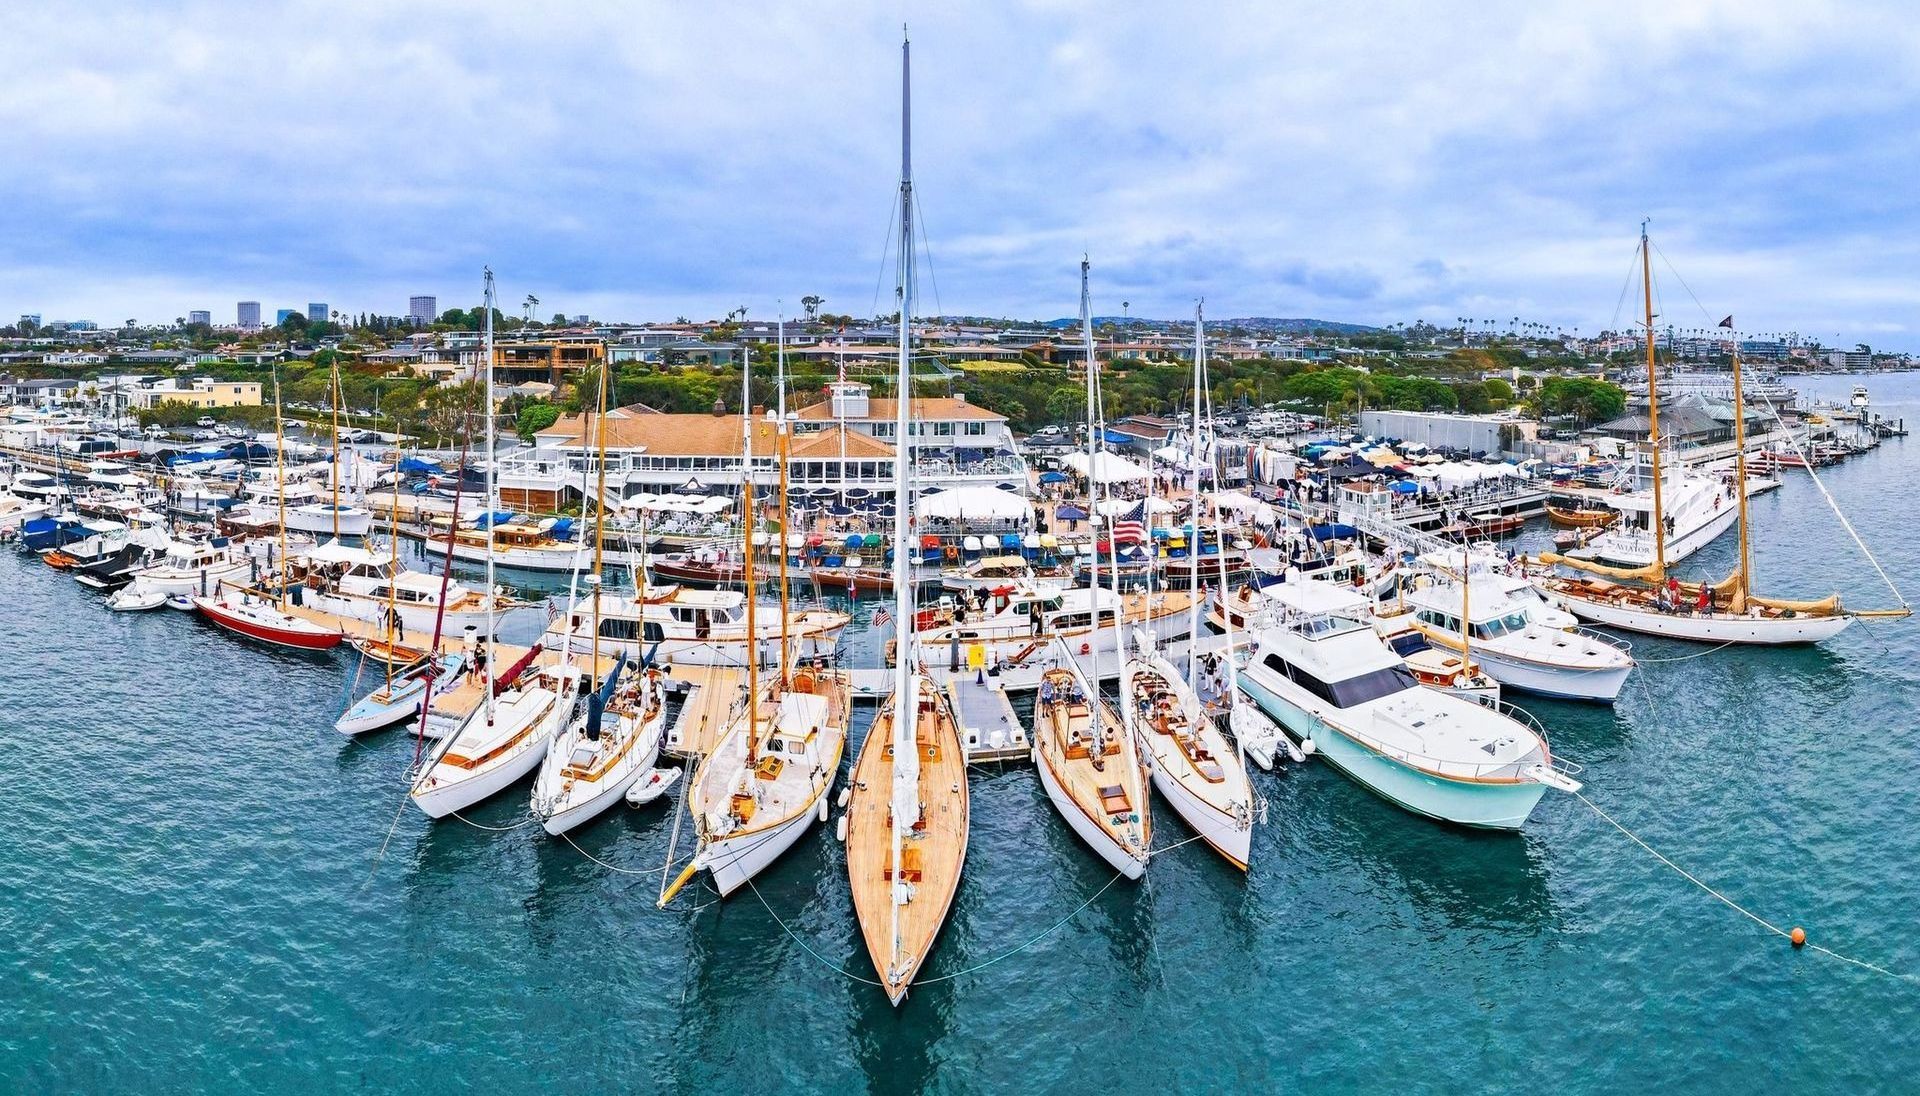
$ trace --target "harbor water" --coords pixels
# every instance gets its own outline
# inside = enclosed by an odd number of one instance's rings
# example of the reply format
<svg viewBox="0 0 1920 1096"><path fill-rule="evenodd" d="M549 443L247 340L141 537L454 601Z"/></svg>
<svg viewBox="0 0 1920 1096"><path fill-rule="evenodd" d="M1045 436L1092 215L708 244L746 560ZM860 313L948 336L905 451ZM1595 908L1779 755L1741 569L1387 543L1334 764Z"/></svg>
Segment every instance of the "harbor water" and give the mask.
<svg viewBox="0 0 1920 1096"><path fill-rule="evenodd" d="M1551 792L1520 835L1461 832L1403 813L1314 762L1255 777L1269 804L1245 878L1197 842L1161 854L1139 884L1113 878L1056 816L1026 765L975 771L968 871L923 985L896 1011L872 985L832 828L820 826L750 889L723 902L696 886L657 912L671 807L621 808L563 841L526 824L526 785L457 820L430 823L404 803L402 776L417 748L400 730L348 742L331 729L354 671L349 655L297 656L253 648L176 611L112 615L74 581L10 552L0 552L0 804L0 1090L525 1092L690 1089L843 1092L1214 1089L1625 1091L1663 1085L1710 1092L1908 1089L1920 1073L1920 984L1796 949L1676 875L1573 797ZM1642 663L1616 708L1525 701L1583 773L1591 800L1677 863L1761 916L1891 971L1920 976L1920 817L1912 791L1920 764L1920 622L1864 621L1821 648L1721 650L1636 638ZM1888 595L1802 471L1785 471L1785 487L1755 500L1757 586L1769 594L1885 605ZM1920 588L1913 527L1920 441L1899 438L1820 474L1896 580ZM1875 410L1920 421L1920 375L1871 377ZM1735 555L1730 535L1687 564L1687 574L1722 574ZM1168 847L1190 835L1163 806L1155 842ZM1810 381L1812 394L1844 400L1854 377Z"/></svg>

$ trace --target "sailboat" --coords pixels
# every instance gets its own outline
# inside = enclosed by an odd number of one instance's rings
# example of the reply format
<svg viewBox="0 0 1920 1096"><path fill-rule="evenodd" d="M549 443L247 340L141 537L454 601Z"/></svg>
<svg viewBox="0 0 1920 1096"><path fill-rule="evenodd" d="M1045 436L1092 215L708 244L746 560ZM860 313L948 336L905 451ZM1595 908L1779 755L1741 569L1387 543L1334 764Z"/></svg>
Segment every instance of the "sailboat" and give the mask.
<svg viewBox="0 0 1920 1096"><path fill-rule="evenodd" d="M569 658L557 666L543 666L529 674L500 671L496 648L497 628L489 625L483 638L486 659L458 689L478 691L481 695L463 720L437 744L410 776L410 799L428 817L441 818L484 800L524 777L540 765L556 724L570 714L580 691L581 677ZM490 270L485 271L485 388L487 433L490 450L494 425L492 360L493 348L494 277ZM486 558L488 588L494 588L494 567L491 550ZM488 505L494 504L493 464L489 460ZM449 707L459 707L459 697L449 697ZM576 572L580 557L576 549Z"/></svg>
<svg viewBox="0 0 1920 1096"><path fill-rule="evenodd" d="M395 636L400 620L395 594L390 586L388 611L384 619L384 636L356 644L363 657L381 662L385 682L351 705L335 722L335 730L350 736L386 728L418 715L428 700L456 687L465 668L465 658L456 652L442 657L431 651L417 652L402 646ZM389 548L393 566L398 569L398 481L395 477Z"/></svg>
<svg viewBox="0 0 1920 1096"><path fill-rule="evenodd" d="M313 502L293 507L285 515L282 522L290 522L293 529L310 533L329 532L336 542L343 536L365 537L372 529L371 510L342 502L341 494L342 470L340 441L343 392L338 359L331 366L330 387L333 443L330 470L331 496L328 502Z"/></svg>
<svg viewBox="0 0 1920 1096"><path fill-rule="evenodd" d="M894 612L899 656L894 660L892 689L876 716L855 764L845 817L847 866L853 903L870 958L891 1004L902 1003L947 919L960 880L968 846L969 800L965 757L948 699L925 675L918 656L910 564L911 503L910 442L912 381L910 351L914 261L912 219L914 209L910 153L910 43L902 41L902 157L897 295L899 332L893 493L898 513L891 529Z"/></svg>
<svg viewBox="0 0 1920 1096"><path fill-rule="evenodd" d="M622 799L632 784L652 767L659 754L665 726L665 699L658 669L622 654L615 658L613 668L588 697L584 709L571 712L559 732L552 735L534 785L530 806L548 833L559 835L593 818ZM604 368L598 371L597 438L593 570L586 580L592 596L593 640L589 647L588 675L598 674L601 663L599 616L605 559L606 495L605 471L607 460L605 425L611 383ZM494 505L494 461L488 461L488 506ZM493 414L489 401L488 444L492 452ZM574 655L570 647L564 662L570 666Z"/></svg>
<svg viewBox="0 0 1920 1096"><path fill-rule="evenodd" d="M1133 724L1134 708L1123 679L1122 710L1117 716L1099 695L1099 649L1089 646L1092 674L1084 674L1063 639L1055 639L1059 665L1043 672L1034 717L1032 755L1040 780L1055 808L1079 836L1115 870L1133 880L1144 874L1150 853L1151 811L1145 793L1143 765ZM1081 321L1087 358L1089 513L1099 513L1097 459L1103 433L1097 359L1093 352L1088 263L1082 259ZM1123 624L1116 615L1112 623L1116 653ZM1097 592L1100 581L1097 558L1091 579ZM1118 577L1110 570L1109 576L1117 588ZM1119 547L1116 529L1109 536Z"/></svg>
<svg viewBox="0 0 1920 1096"><path fill-rule="evenodd" d="M795 671L786 610L789 551L779 555L781 603L781 644L777 675L763 692L757 659L747 661L746 711L726 728L698 769L690 793L690 807L699 843L695 858L659 900L663 907L696 871L707 870L722 897L732 893L791 847L817 819L824 822L845 746L852 703L850 675L829 668L824 660ZM781 360L775 418L781 515L787 515L787 469L791 424L786 410L784 364ZM754 525L753 479L743 476L743 529L750 538ZM746 588L754 589L754 552L744 553ZM752 597L748 602L750 632L755 627ZM787 523L783 518L777 537L784 544ZM751 460L750 437L742 452ZM784 347L784 322L782 318L780 345Z"/></svg>
<svg viewBox="0 0 1920 1096"><path fill-rule="evenodd" d="M1658 383L1651 284L1650 246L1644 222L1640 242L1646 339L1652 481L1651 504L1652 560L1644 566L1620 569L1547 551L1538 558L1543 565L1561 564L1585 573L1578 577L1555 573L1538 580L1541 589L1568 611L1586 621L1633 632L1717 644L1776 645L1813 643L1834 637L1860 617L1908 617L1912 612L1889 582L1901 605L1898 609L1853 610L1843 607L1838 593L1819 600L1793 600L1759 596L1752 591L1751 528L1746 485L1746 417L1737 339L1733 340L1732 368L1735 441L1735 511L1739 532L1739 555L1734 572L1718 582L1707 584L1670 580L1661 463ZM1720 326L1733 328L1731 315Z"/></svg>
<svg viewBox="0 0 1920 1096"><path fill-rule="evenodd" d="M284 569L276 578L277 600L270 601L247 590L219 584L211 595L193 596L191 602L200 615L226 630L271 645L303 650L328 650L340 645L345 638L343 632L286 612L287 583L284 570L287 552L284 477L277 477L281 484L279 498L279 558ZM284 470L284 431L281 411L277 367L273 375L276 435L276 466Z"/></svg>
<svg viewBox="0 0 1920 1096"><path fill-rule="evenodd" d="M1135 650L1124 664L1120 682L1121 703L1131 709L1134 729L1152 760L1152 784L1206 843L1243 872L1248 868L1256 801L1240 748L1221 731L1189 683L1155 647L1150 634L1136 633ZM1203 408L1208 407L1203 310L1197 305L1194 369L1194 401L1191 422L1194 540L1199 541L1202 458L1211 440L1203 434ZM1197 550L1189 554L1190 615L1188 664L1198 670L1200 556ZM1089 330L1089 361L1093 357Z"/></svg>

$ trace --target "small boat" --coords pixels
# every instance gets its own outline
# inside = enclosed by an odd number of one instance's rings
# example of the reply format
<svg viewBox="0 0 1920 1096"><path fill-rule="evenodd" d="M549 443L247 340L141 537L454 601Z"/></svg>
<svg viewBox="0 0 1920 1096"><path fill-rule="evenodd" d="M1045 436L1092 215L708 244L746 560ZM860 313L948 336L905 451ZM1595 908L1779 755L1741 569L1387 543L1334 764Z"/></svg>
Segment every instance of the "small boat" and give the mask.
<svg viewBox="0 0 1920 1096"><path fill-rule="evenodd" d="M201 615L222 628L248 638L273 645L302 650L328 650L341 645L345 633L284 612L271 602L249 593L222 590L212 597L192 597L192 603Z"/></svg>
<svg viewBox="0 0 1920 1096"><path fill-rule="evenodd" d="M642 774L650 772L659 755L665 729L665 699L658 669L647 669L618 655L612 670L586 703L549 742L532 791L531 806L547 833L558 836L594 818L621 799Z"/></svg>
<svg viewBox="0 0 1920 1096"><path fill-rule="evenodd" d="M192 596L183 594L166 595L165 604L167 608L185 612L197 612Z"/></svg>
<svg viewBox="0 0 1920 1096"><path fill-rule="evenodd" d="M656 578L688 585L707 587L738 586L742 584L745 573L744 561L723 551L706 549L693 552L652 555L647 558L647 568Z"/></svg>
<svg viewBox="0 0 1920 1096"><path fill-rule="evenodd" d="M395 677L356 702L335 721L335 729L345 735L353 736L385 728L417 716L430 691L434 697L458 688L464 676L465 660L457 653L448 656L442 664L423 663L406 673Z"/></svg>
<svg viewBox="0 0 1920 1096"><path fill-rule="evenodd" d="M1503 536L1517 531L1525 525L1526 519L1519 515L1504 515L1489 511L1469 515L1466 520L1456 521L1435 531L1437 535L1448 539L1461 541Z"/></svg>
<svg viewBox="0 0 1920 1096"><path fill-rule="evenodd" d="M809 573L813 582L822 589L844 590L855 596L863 593L888 594L892 592L892 578L889 569L877 567L841 567L823 566L812 568Z"/></svg>
<svg viewBox="0 0 1920 1096"><path fill-rule="evenodd" d="M638 807L647 805L659 799L679 780L683 773L683 768L677 766L666 768L655 768L638 780L628 789L626 800L629 806Z"/></svg>
<svg viewBox="0 0 1920 1096"><path fill-rule="evenodd" d="M115 612L130 612L145 611L161 607L168 601L168 595L161 591L149 589L143 590L128 586L121 589L107 599L106 607Z"/></svg>
<svg viewBox="0 0 1920 1096"><path fill-rule="evenodd" d="M1612 508L1556 505L1550 502L1546 507L1547 518L1553 525L1568 528L1603 528L1618 520L1619 513Z"/></svg>
<svg viewBox="0 0 1920 1096"><path fill-rule="evenodd" d="M407 645L390 638L349 636L347 642L357 652L371 660L391 666L410 667L425 660L428 652L424 649Z"/></svg>

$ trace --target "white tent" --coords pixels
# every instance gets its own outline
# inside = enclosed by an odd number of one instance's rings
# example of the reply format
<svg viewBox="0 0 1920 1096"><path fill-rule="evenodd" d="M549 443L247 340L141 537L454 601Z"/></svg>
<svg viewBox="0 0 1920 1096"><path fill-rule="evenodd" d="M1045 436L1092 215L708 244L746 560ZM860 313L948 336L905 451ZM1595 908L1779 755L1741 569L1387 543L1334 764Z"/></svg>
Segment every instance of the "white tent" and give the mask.
<svg viewBox="0 0 1920 1096"><path fill-rule="evenodd" d="M1012 520L1031 517L1030 505L1024 497L991 487L959 487L921 498L916 502L920 516L953 520Z"/></svg>
<svg viewBox="0 0 1920 1096"><path fill-rule="evenodd" d="M1149 471L1125 459L1109 453L1098 453L1095 479L1101 483L1141 482L1151 477ZM1088 458L1086 454L1077 452L1066 455L1064 462L1072 471L1083 477L1088 474Z"/></svg>
<svg viewBox="0 0 1920 1096"><path fill-rule="evenodd" d="M1108 499L1100 502L1095 509L1103 516L1116 516L1130 512L1140 504L1140 500L1130 499ZM1174 503L1157 497L1150 497L1145 500L1147 514L1154 515L1172 513L1179 509Z"/></svg>

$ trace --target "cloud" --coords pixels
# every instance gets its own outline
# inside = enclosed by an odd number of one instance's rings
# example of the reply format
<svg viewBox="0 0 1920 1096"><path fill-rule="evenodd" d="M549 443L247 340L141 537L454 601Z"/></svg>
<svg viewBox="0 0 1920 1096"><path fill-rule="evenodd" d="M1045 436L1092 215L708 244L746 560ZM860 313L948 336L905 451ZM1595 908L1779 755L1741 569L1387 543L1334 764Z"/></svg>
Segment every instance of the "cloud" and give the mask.
<svg viewBox="0 0 1920 1096"><path fill-rule="evenodd" d="M914 163L940 309L1037 318L1074 311L1080 254L1092 256L1097 308L1128 299L1135 315L1185 316L1200 296L1214 315L1309 315L1372 322L1516 315L1590 331L1610 324L1642 216L1677 272L1659 272L1673 312L1737 312L1756 329L1909 340L1920 327L1920 294L1911 281L1920 208L1904 178L1920 112L1920 33L1900 6L1626 0L1616 4L1215 4L1184 8L1044 2L914 10ZM891 294L884 255L898 168L898 5L386 5L349 3L38 6L14 14L0 48L0 187L0 306L54 316L169 318L202 306L229 318L234 299L399 312L415 291L468 301L491 262L509 300L533 291L548 309L619 317L716 316L743 302L758 316L813 292L841 311L884 309Z"/></svg>

